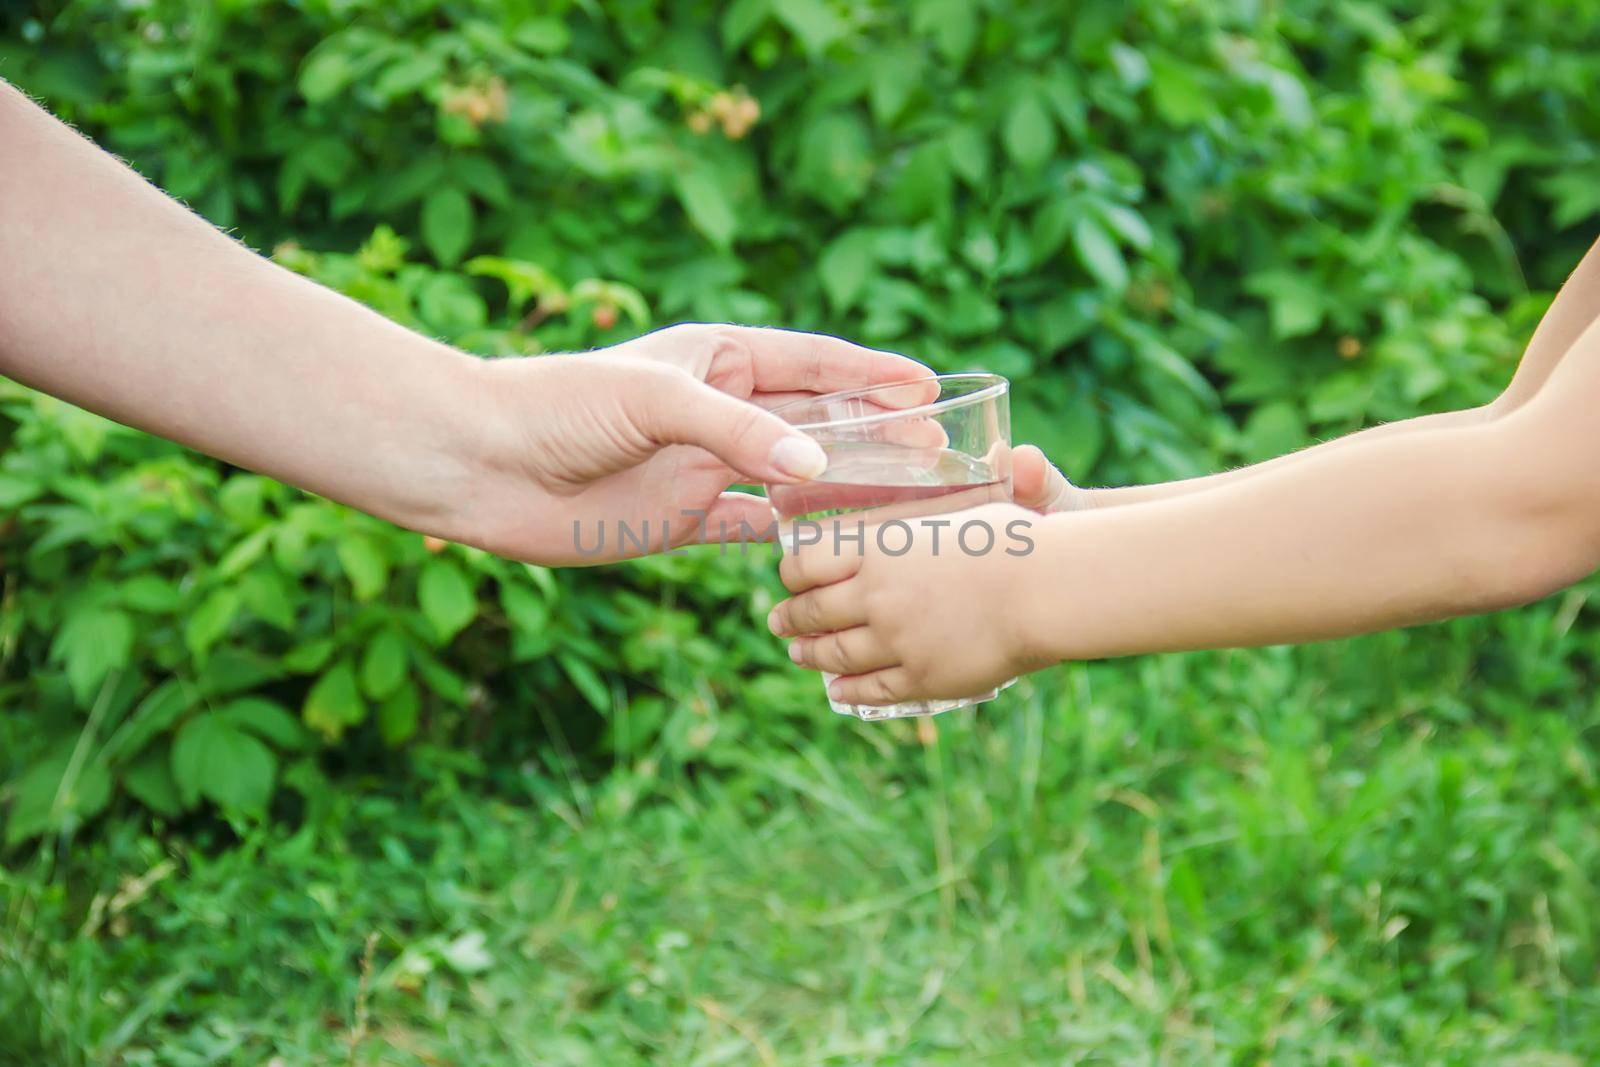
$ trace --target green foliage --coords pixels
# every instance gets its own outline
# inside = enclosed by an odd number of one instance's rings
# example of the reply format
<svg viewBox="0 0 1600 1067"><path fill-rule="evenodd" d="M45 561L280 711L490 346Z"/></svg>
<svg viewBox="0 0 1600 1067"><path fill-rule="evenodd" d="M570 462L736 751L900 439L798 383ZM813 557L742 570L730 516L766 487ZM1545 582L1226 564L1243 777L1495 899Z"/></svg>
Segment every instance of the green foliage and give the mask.
<svg viewBox="0 0 1600 1067"><path fill-rule="evenodd" d="M1515 656L1495 656L1496 623L1477 619L1439 628L1425 644L1400 633L1305 649L1191 655L1068 668L1022 682L1004 707L922 723L859 723L826 715L795 722L718 774L695 773L663 730L596 778L557 752L522 767L418 750L423 779L349 777L313 789L305 818L248 828L240 848L214 848L227 834L154 835L127 819L59 857L50 849L0 882L0 1061L52 1065L216 1062L314 1064L950 1064L1583 1064L1600 1041L1595 915L1600 914L1600 799L1592 676L1579 653L1594 636L1563 628L1582 592L1521 613ZM738 728L766 707L723 707L700 718L713 729Z"/></svg>
<svg viewBox="0 0 1600 1067"><path fill-rule="evenodd" d="M1485 401L1508 376L1521 336L1589 238L1600 206L1595 183L1594 2L1200 4L965 0L585 4L574 2L119 3L86 0L0 17L0 69L222 227L406 324L493 357L587 347L683 318L771 322L831 330L951 368L985 367L1017 380L1017 424L1082 481L1156 480L1255 459L1373 421ZM761 562L684 555L596 573L552 574L424 539L153 440L13 386L0 386L0 540L7 580L0 620L0 698L38 724L37 746L11 756L11 839L72 830L123 794L170 818L201 804L248 821L306 779L324 745L376 759L386 746L496 742L518 754L549 733L585 753L626 752L660 738L674 758L719 765L789 715L816 715L815 681L791 672L755 621L771 598ZM707 711L727 703L761 710L711 729Z"/></svg>

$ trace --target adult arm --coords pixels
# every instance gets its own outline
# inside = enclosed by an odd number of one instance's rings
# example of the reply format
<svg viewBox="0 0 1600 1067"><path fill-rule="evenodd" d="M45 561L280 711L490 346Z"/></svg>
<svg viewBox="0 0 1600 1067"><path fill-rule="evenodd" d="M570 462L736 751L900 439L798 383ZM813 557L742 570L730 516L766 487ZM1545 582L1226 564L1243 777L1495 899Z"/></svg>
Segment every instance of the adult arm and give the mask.
<svg viewBox="0 0 1600 1067"><path fill-rule="evenodd" d="M689 529L680 511L705 511L723 519L766 516L765 504L723 492L733 480L793 482L820 472L826 460L811 442L762 409L787 397L926 374L916 362L824 337L782 331L693 325L664 330L597 355L486 362L419 335L248 251L0 81L0 373L81 406L422 531L542 562L575 562L573 522L679 518L678 542Z"/></svg>

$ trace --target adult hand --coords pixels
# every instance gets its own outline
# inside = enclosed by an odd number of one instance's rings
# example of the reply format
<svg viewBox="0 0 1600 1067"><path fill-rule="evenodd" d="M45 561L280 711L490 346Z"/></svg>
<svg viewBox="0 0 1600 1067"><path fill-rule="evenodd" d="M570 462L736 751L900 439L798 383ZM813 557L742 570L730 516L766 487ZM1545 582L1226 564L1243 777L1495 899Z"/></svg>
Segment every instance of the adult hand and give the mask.
<svg viewBox="0 0 1600 1067"><path fill-rule="evenodd" d="M465 463L464 490L446 535L502 554L552 564L598 563L702 540L747 537L768 527L773 516L766 499L727 490L737 482L794 483L821 474L827 461L820 447L767 410L799 397L927 376L928 369L906 357L870 350L830 336L752 327L688 324L667 328L593 354L487 362L478 371L479 400L468 408L481 430ZM621 524L649 547L617 536Z"/></svg>

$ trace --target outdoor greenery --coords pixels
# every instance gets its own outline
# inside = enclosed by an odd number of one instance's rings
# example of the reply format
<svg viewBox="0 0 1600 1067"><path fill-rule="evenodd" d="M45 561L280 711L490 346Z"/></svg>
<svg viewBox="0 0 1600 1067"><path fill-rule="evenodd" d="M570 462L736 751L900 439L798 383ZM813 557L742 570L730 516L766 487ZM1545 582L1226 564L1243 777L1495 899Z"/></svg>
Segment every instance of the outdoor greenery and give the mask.
<svg viewBox="0 0 1600 1067"><path fill-rule="evenodd" d="M759 622L778 591L769 557L704 550L591 571L551 572L432 542L0 381L0 1063L1584 1063L1600 1043L1597 691L1600 633L1589 585L1518 613L1309 648L1159 657L1046 671L984 710L916 725L837 720ZM244 242L419 329L495 358L595 347L685 318L822 328L952 369L989 368L1012 378L1017 428L1086 485L1173 478L1262 458L1374 422L1486 401L1508 379L1529 329L1600 228L1600 1L1025 0L389 0L85 0L0 9L0 72Z"/></svg>

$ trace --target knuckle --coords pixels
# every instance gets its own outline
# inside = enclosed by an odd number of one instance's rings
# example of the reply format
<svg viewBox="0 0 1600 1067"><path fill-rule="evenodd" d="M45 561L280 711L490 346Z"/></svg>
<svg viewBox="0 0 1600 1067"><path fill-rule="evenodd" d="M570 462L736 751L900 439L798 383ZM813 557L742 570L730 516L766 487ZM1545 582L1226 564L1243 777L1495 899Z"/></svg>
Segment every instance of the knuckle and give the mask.
<svg viewBox="0 0 1600 1067"><path fill-rule="evenodd" d="M855 655L841 635L833 634L823 640L821 648L832 668L839 673L848 675L857 673L858 661Z"/></svg>
<svg viewBox="0 0 1600 1067"><path fill-rule="evenodd" d="M731 425L733 434L740 439L747 437L759 431L768 416L762 409L752 404L742 404L742 409L735 415Z"/></svg>
<svg viewBox="0 0 1600 1067"><path fill-rule="evenodd" d="M887 704L895 702L898 698L894 684L884 675L879 674L866 679L865 687L869 696L876 701Z"/></svg>
<svg viewBox="0 0 1600 1067"><path fill-rule="evenodd" d="M740 328L726 324L701 325L699 339L715 354L721 356L748 352L748 346L743 332Z"/></svg>

